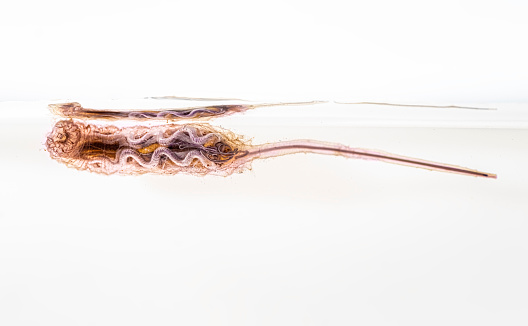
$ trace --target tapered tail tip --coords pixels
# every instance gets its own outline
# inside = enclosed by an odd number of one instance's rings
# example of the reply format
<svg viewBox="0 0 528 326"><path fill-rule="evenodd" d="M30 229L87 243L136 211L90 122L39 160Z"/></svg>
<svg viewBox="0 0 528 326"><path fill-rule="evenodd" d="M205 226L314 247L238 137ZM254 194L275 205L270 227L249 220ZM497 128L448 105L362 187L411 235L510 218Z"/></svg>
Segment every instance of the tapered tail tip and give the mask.
<svg viewBox="0 0 528 326"><path fill-rule="evenodd" d="M497 175L492 173L489 173L479 172L477 176L488 178L497 179Z"/></svg>

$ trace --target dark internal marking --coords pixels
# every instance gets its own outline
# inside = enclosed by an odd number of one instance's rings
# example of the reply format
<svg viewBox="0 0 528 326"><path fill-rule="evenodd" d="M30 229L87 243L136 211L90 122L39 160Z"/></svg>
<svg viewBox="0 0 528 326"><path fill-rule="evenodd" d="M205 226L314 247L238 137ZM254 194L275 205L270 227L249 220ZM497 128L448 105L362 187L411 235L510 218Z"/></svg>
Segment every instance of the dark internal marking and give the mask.
<svg viewBox="0 0 528 326"><path fill-rule="evenodd" d="M496 177L491 174L454 167L439 164L417 161L410 159L390 156L386 155L362 152L350 149L330 148L321 146L307 145L289 145L283 146L279 145L272 148L266 148L259 151L261 153L286 149L295 149L320 150L330 152L337 152L367 157L395 162L399 163L410 164L453 172L467 174L484 177Z"/></svg>

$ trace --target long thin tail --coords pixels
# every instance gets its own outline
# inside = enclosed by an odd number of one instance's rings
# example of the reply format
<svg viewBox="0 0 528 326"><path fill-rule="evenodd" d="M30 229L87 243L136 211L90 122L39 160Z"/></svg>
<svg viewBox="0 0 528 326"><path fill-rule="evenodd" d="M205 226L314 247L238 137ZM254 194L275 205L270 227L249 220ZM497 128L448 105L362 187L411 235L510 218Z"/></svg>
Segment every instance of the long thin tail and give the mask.
<svg viewBox="0 0 528 326"><path fill-rule="evenodd" d="M310 140L292 140L294 141L281 142L256 146L249 150L247 152L242 159L250 160L258 158L266 158L297 153L315 153L327 155L338 155L351 158L380 161L396 164L421 168L425 169L486 178L497 178L496 174L481 172L476 170L458 166L419 159L402 156L384 152L358 148L351 148L343 145Z"/></svg>

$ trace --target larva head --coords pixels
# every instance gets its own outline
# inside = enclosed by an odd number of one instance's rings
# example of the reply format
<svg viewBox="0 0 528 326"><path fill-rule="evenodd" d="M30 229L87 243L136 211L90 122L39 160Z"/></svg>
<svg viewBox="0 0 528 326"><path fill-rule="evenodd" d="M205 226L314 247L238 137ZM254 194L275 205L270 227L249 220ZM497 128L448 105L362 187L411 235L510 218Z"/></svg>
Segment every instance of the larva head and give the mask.
<svg viewBox="0 0 528 326"><path fill-rule="evenodd" d="M52 131L47 138L46 145L47 149L53 157L72 157L78 150L81 138L81 131L78 125L77 125L72 121L67 120L63 120L56 123Z"/></svg>

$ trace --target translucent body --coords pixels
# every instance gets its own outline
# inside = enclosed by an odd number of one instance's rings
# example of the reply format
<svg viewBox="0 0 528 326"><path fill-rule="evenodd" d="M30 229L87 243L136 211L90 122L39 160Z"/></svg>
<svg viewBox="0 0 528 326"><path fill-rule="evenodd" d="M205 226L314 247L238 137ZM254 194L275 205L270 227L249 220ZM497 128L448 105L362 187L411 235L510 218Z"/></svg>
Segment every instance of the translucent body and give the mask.
<svg viewBox="0 0 528 326"><path fill-rule="evenodd" d="M146 173L175 174L180 172L198 175L211 174L227 175L232 173L234 167L233 163L235 156L243 154L244 145L233 136L224 131L220 132L208 125L167 125L152 127L139 126L120 128L113 126L99 126L71 120L62 120L57 123L48 137L46 143L48 150L53 158L74 168L105 174L141 174Z"/></svg>
<svg viewBox="0 0 528 326"><path fill-rule="evenodd" d="M48 137L46 143L47 148L53 158L74 168L105 174L140 174L147 173L170 174L185 173L195 175L215 174L225 176L249 168L252 160L303 152L374 160L440 171L481 177L496 178L494 174L487 173L461 167L406 157L378 151L348 147L343 145L310 140L299 140L252 146L241 137L226 130L213 127L207 124L169 124L155 127L137 126L121 128L113 126L99 126L71 120L62 120L57 123Z"/></svg>

